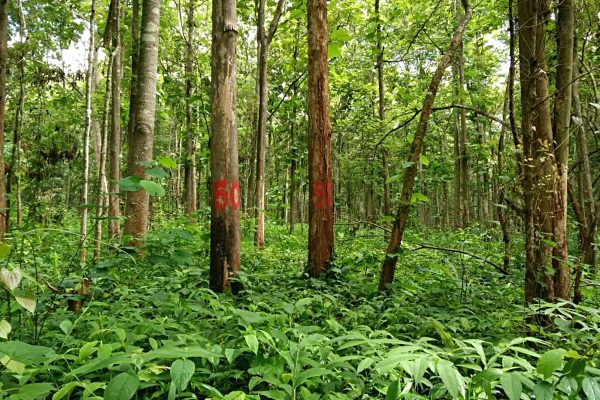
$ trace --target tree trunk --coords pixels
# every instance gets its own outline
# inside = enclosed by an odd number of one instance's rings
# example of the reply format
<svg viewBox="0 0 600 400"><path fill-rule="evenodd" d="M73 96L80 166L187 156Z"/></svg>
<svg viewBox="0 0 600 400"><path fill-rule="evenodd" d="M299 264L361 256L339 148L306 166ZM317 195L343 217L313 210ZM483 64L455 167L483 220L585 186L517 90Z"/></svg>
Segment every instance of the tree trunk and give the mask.
<svg viewBox="0 0 600 400"><path fill-rule="evenodd" d="M135 124L129 147L131 158L129 168L132 175L142 179L148 179L145 170L145 164L152 161L153 149L153 136L155 121L158 48L160 21L160 0L144 0L142 14L142 30L139 54L139 72L135 111ZM135 192L127 192L127 216L124 233L134 238L131 244L136 245L142 244L139 240L144 236L147 230L149 219L149 194L144 190L139 190Z"/></svg>
<svg viewBox="0 0 600 400"><path fill-rule="evenodd" d="M83 170L81 196L81 200L80 204L81 208L80 241L80 264L86 264L86 251L85 244L87 235L88 217L88 196L89 174L89 156L90 138L92 115L92 94L95 45L94 43L95 35L94 21L95 17L95 0L92 0L90 13L89 26L90 37L88 51L88 62L86 74L86 99L85 122L83 138Z"/></svg>
<svg viewBox="0 0 600 400"><path fill-rule="evenodd" d="M139 0L132 0L132 9L131 32L132 39L131 52L131 65L130 88L129 113L129 117L127 129L127 142L128 146L127 171L128 177L134 174L133 165L133 133L136 125L138 83L139 65L139 51L140 45L139 22ZM125 214L128 215L129 211L126 204Z"/></svg>
<svg viewBox="0 0 600 400"><path fill-rule="evenodd" d="M117 182L120 178L121 129L121 100L122 56L120 27L121 13L120 0L115 0L113 21L114 27L112 45L114 58L112 64L111 91L112 110L111 114L110 145L110 163L109 167L110 189L108 214L109 218L109 236L112 238L119 238L120 234L120 204L119 187Z"/></svg>
<svg viewBox="0 0 600 400"><path fill-rule="evenodd" d="M523 183L525 206L526 238L526 256L525 301L530 304L535 298L551 301L558 297L569 300L570 294L570 278L568 269L565 264L567 251L565 214L566 188L562 182L561 174L565 172L564 155L568 156L568 142L565 150L561 148L562 144L554 141L549 101L547 66L545 51L545 21L548 15L547 3L534 0L521 0L518 5L519 21L523 21L519 29L522 117L522 127L524 154L524 160L534 160L524 166L524 176ZM566 90L565 83L571 80L572 56L562 49L559 55L557 77L568 72L569 76L557 79L557 87ZM559 14L558 26L570 25L572 36L572 2L567 0L560 7L571 8L570 14L563 9ZM560 126L565 124L563 111L560 106L556 117L557 129L556 134L560 137ZM560 65L568 61L570 66ZM570 46L572 52L572 40Z"/></svg>
<svg viewBox="0 0 600 400"><path fill-rule="evenodd" d="M6 80L8 64L8 18L9 0L0 0L0 146L4 147L5 137L5 120L6 98ZM8 225L7 211L5 167L4 156L4 152L0 150L0 241L4 240Z"/></svg>
<svg viewBox="0 0 600 400"><path fill-rule="evenodd" d="M308 0L307 6L308 18L308 121L309 221L308 268L310 276L319 277L327 268L333 253L333 204L331 160L331 126L329 115L328 64L327 55L328 45L327 0Z"/></svg>
<svg viewBox="0 0 600 400"><path fill-rule="evenodd" d="M186 59L185 68L186 80L185 84L186 100L186 124L185 147L184 180L184 190L185 194L184 207L185 214L189 216L196 212L197 197L196 186L195 138L194 138L192 109L191 102L193 79L194 47L194 0L189 0L187 15L187 23L188 31L186 47Z"/></svg>
<svg viewBox="0 0 600 400"><path fill-rule="evenodd" d="M238 173L238 160L236 106L237 97L236 86L236 59L237 25L236 0L212 0L212 52L211 75L211 123L212 129L210 141L212 190L211 217L210 288L216 292L221 292L230 287L235 294L241 288L229 280L240 272L240 189Z"/></svg>
<svg viewBox="0 0 600 400"><path fill-rule="evenodd" d="M97 197L96 208L95 239L94 262L96 264L100 261L103 224L103 219L107 202L108 186L106 172L108 140L109 110L111 95L111 80L113 67L116 62L115 53L113 50L108 60L106 76L106 83L101 130L101 140L99 166Z"/></svg>
<svg viewBox="0 0 600 400"><path fill-rule="evenodd" d="M265 217L265 170L266 148L266 126L268 110L268 94L267 67L269 47L279 24L279 20L283 12L284 0L279 0L275 14L269 28L267 33L265 29L266 0L259 0L258 17L258 33L257 37L258 45L258 86L259 102L258 119L256 143L256 175L255 198L255 231L254 242L256 247L260 249L264 247L265 241L264 229Z"/></svg>
<svg viewBox="0 0 600 400"><path fill-rule="evenodd" d="M465 12L454 33L447 51L441 59L433 76L423 103L420 118L411 148L408 160L410 165L405 171L400 202L387 249L380 277L379 290L384 291L393 281L394 275L398 258L398 252L401 244L408 219L415 179L417 172L421 153L429 119L440 83L446 70L459 48L466 26L472 14L472 10L467 0L461 0Z"/></svg>

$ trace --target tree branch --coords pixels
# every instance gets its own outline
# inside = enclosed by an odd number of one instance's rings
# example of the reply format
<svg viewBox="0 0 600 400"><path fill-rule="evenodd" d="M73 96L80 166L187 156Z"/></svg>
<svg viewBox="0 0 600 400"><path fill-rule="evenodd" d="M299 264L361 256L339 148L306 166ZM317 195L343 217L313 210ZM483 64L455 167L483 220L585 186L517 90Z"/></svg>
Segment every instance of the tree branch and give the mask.
<svg viewBox="0 0 600 400"><path fill-rule="evenodd" d="M508 271L502 267L485 258L462 250L442 247L433 246L424 244L420 244L419 247L412 250L414 252L425 249L454 253L463 254L479 260L484 262L492 266L504 275L509 275Z"/></svg>

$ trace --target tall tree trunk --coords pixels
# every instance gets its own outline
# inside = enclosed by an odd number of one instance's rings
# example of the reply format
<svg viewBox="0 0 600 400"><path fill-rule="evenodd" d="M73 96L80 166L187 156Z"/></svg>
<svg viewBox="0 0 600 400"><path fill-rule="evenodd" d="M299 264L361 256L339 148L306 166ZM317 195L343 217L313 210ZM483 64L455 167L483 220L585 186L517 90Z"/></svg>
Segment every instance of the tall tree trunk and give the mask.
<svg viewBox="0 0 600 400"><path fill-rule="evenodd" d="M379 290L386 290L387 286L393 282L394 275L398 258L398 251L401 245L409 214L413 190L421 153L429 119L440 83L446 70L459 48L466 26L471 17L472 10L467 0L461 0L465 12L454 33L448 49L439 62L430 84L423 103L420 118L411 148L408 160L411 164L405 171L400 202L387 249L380 277Z"/></svg>
<svg viewBox="0 0 600 400"><path fill-rule="evenodd" d="M135 126L137 110L136 108L138 88L140 34L139 33L139 0L132 0L131 38L132 42L131 47L131 62L130 67L131 71L130 80L129 107L129 116L127 128L127 175L131 177L134 173L133 166L133 134ZM125 201L125 215L129 215L128 201Z"/></svg>
<svg viewBox="0 0 600 400"><path fill-rule="evenodd" d="M212 0L212 51L211 74L211 126L212 131L210 140L212 192L211 217L210 288L216 292L221 292L230 287L234 293L240 289L238 285L231 282L230 278L238 274L240 269L240 217L239 208L241 200L239 183L236 108L237 97L236 86L236 45L238 32L237 27L236 0Z"/></svg>
<svg viewBox="0 0 600 400"><path fill-rule="evenodd" d="M89 174L89 157L90 137L92 117L92 94L95 45L95 29L94 25L96 0L92 0L90 13L89 26L89 31L88 62L86 74L86 98L85 123L83 137L83 170L81 196L81 200L80 204L81 210L80 239L80 264L86 264L86 251L85 244L87 235L88 217L88 196Z"/></svg>
<svg viewBox="0 0 600 400"><path fill-rule="evenodd" d="M554 233L556 245L553 252L553 266L555 273L554 279L556 296L563 299L570 299L570 272L567 264L568 254L568 230L567 223L569 140L569 131L571 119L574 36L574 0L561 0L558 4L557 33L557 42L558 62L556 74L556 93L554 107L554 127L553 135L558 175L558 186L555 190L558 197Z"/></svg>
<svg viewBox="0 0 600 400"><path fill-rule="evenodd" d="M158 48L160 21L160 0L143 0L141 39L139 57L139 66L138 88L135 111L135 125L129 147L131 154L129 170L133 172L132 175L142 179L147 179L144 165L152 160L153 150L153 136L155 121ZM139 190L135 192L127 192L127 209L128 213L125 225L124 233L136 239L131 243L135 245L142 243L138 239L142 238L146 233L149 220L149 196L145 190Z"/></svg>
<svg viewBox="0 0 600 400"><path fill-rule="evenodd" d="M268 33L265 28L266 0L259 0L258 19L258 33L257 37L258 45L258 65L259 103L257 133L256 144L256 175L255 198L255 228L254 243L257 248L263 248L265 243L264 227L265 219L265 170L266 148L266 126L268 110L268 94L267 67L269 47L279 24L279 20L283 12L284 0L279 0L277 6L273 19L270 24Z"/></svg>
<svg viewBox="0 0 600 400"><path fill-rule="evenodd" d="M497 159L497 175L500 179L497 179L498 193L497 213L502 232L503 244L504 251L503 256L503 266L506 271L508 271L510 267L510 251L511 247L510 232L508 209L504 204L505 200L505 182L502 178L504 172L504 147L506 132L506 126L504 123L501 127L500 137L498 142ZM507 86L504 102L503 111L503 121L506 122L508 118L509 110L509 98L510 92L509 88L510 82Z"/></svg>
<svg viewBox="0 0 600 400"><path fill-rule="evenodd" d="M462 108L458 111L460 115L459 146L460 151L461 175L462 226L467 227L469 223L470 219L469 166L467 147L467 129L466 110ZM464 53L462 38L457 51L458 77L459 88L458 92L460 105L464 105L465 99ZM456 0L456 6L457 20L463 18L461 10L458 4L458 0Z"/></svg>
<svg viewBox="0 0 600 400"><path fill-rule="evenodd" d="M111 84L112 70L116 60L114 50L110 56L108 61L106 75L106 84L101 129L101 139L98 180L96 211L95 238L94 261L97 264L100 260L103 225L102 221L105 214L105 209L107 204L108 186L106 171L108 143L109 117L110 110L109 109L111 97Z"/></svg>
<svg viewBox="0 0 600 400"><path fill-rule="evenodd" d="M568 128L564 113L569 113L570 107L566 112L560 107L555 113L555 119L558 129L554 138L549 102L548 80L545 44L545 23L548 16L547 2L534 0L521 0L518 5L519 21L524 21L519 28L523 146L524 150L524 159L534 161L524 165L524 176L523 183L525 206L526 238L525 302L530 303L536 298L552 301L556 298L570 299L570 276L565 262L567 252L565 212L564 208L567 194L561 175L565 170L565 150L568 158L568 141L565 149L561 148L562 143L554 140L564 134L561 129ZM557 75L557 89L568 90L572 76L572 38L569 43L571 51L570 55L563 49L559 51ZM558 25L561 32L568 24L572 35L572 1L566 0L560 7L571 8L571 12L559 11ZM568 73L568 77L558 76ZM567 138L560 138L564 142Z"/></svg>
<svg viewBox="0 0 600 400"><path fill-rule="evenodd" d="M120 30L121 12L120 0L114 0L114 13L113 20L114 28L112 42L113 53L111 87L111 102L112 110L111 114L110 143L110 163L109 167L110 189L108 213L109 219L109 236L113 238L119 238L120 234L120 204L119 187L117 182L120 178L121 131L121 95L122 61L121 36Z"/></svg>
<svg viewBox="0 0 600 400"><path fill-rule="evenodd" d="M184 180L184 191L185 195L184 206L184 211L187 216L191 215L195 213L197 208L196 175L195 148L195 140L193 128L193 120L191 100L193 85L194 42L194 0L189 0L187 15L187 25L188 31L186 47L186 59L185 68L186 80L185 84L186 100L186 124L185 147Z"/></svg>
<svg viewBox="0 0 600 400"><path fill-rule="evenodd" d="M299 154L296 143L296 112L297 112L295 104L293 105L290 127L290 145L291 147L290 174L289 205L290 209L289 216L289 234L293 233L295 224L297 220L298 208L297 181L296 177L297 161ZM296 30L293 56L294 64L294 71L296 70L296 66L299 54L299 35ZM295 85L292 92L292 99L297 97L298 86Z"/></svg>
<svg viewBox="0 0 600 400"><path fill-rule="evenodd" d="M308 268L310 276L319 277L327 268L333 253L333 204L331 160L331 125L329 115L328 64L327 55L328 45L327 0L308 0L307 6L308 20L308 121L309 221Z"/></svg>
<svg viewBox="0 0 600 400"><path fill-rule="evenodd" d="M18 103L15 118L15 125L13 135L13 144L10 170L8 174L6 184L7 186L6 193L11 194L12 178L14 176L15 185L16 215L16 226L21 227L22 219L21 172L22 168L21 153L25 98L25 64L26 54L27 32L25 18L22 5L22 0L17 0L17 6L19 22L20 50L19 59L17 64L19 76L19 88ZM10 219L10 200L7 198L7 230L9 229Z"/></svg>
<svg viewBox="0 0 600 400"><path fill-rule="evenodd" d="M377 21L377 47L378 51L376 65L377 69L378 87L378 115L380 122L380 131L383 132L385 128L385 102L384 79L384 47L382 41L382 27L380 17L380 0L375 0L375 14ZM391 200L389 180L389 151L384 147L382 147L381 152L383 171L383 212L384 216L391 216Z"/></svg>
<svg viewBox="0 0 600 400"><path fill-rule="evenodd" d="M8 12L9 0L0 0L0 146L4 147L5 137L5 120L6 98L6 83L8 55ZM8 213L6 208L7 204L6 197L6 184L5 171L4 152L0 150L0 241L4 239L8 225Z"/></svg>

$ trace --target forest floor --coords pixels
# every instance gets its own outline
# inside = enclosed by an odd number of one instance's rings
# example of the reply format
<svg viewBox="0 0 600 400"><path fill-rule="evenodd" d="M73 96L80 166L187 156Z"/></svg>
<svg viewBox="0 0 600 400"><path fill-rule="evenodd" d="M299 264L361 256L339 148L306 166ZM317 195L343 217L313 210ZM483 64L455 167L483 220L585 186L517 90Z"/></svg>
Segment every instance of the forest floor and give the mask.
<svg viewBox="0 0 600 400"><path fill-rule="evenodd" d="M336 259L327 276L315 281L304 273L306 256L306 227L289 236L285 226L267 225L267 247L259 252L252 247L252 221L243 221L241 295L216 295L208 289L209 225L193 225L180 220L154 230L147 239L144 258L135 260L127 252L116 253L85 273L91 278L91 292L78 315L66 310L68 294L57 294L47 288L75 288L82 274L72 268L74 241L60 232L42 231L15 241L11 263L19 262L25 276L22 287L31 290L38 303L35 314L23 309L20 288L13 293L17 302L10 303L11 340L0 339L0 398L19 399L196 399L419 399L474 398L600 399L598 347L600 336L600 295L586 288L583 306L544 304L523 308L523 259L517 242L509 276L504 276L489 265L466 255L430 250L410 251L424 243L463 250L500 263L502 242L493 234L478 228L462 232L408 231L393 287L387 296L376 291L385 242L381 231L342 229L336 230ZM527 323L535 312L547 315L552 325L546 329ZM8 319L3 305L0 320Z"/></svg>

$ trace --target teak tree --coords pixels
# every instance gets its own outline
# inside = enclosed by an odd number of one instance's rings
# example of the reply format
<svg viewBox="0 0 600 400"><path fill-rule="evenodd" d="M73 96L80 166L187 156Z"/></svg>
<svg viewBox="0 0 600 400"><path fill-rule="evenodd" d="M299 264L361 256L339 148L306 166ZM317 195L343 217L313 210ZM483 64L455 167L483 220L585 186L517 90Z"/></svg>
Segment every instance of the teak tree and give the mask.
<svg viewBox="0 0 600 400"><path fill-rule="evenodd" d="M559 3L557 20L558 34L556 82L556 97L553 117L551 112L546 51L545 25L549 17L548 1L522 0L518 2L519 38L519 58L521 89L523 152L525 162L523 166L523 186L525 209L526 268L525 281L525 302L530 303L536 298L552 301L557 298L570 299L570 273L566 263L568 254L566 214L569 135L573 54L573 35L574 17L573 0L565 0Z"/></svg>
<svg viewBox="0 0 600 400"><path fill-rule="evenodd" d="M462 5L464 9L464 14L458 24L447 50L439 62L430 84L422 106L420 118L412 144L408 160L409 165L404 174L400 202L393 226L381 272L379 284L379 290L386 290L387 286L393 282L399 251L408 220L415 179L417 173L428 124L440 83L446 70L454 57L462 41L463 34L472 14L472 10L467 0L462 0Z"/></svg>
<svg viewBox="0 0 600 400"><path fill-rule="evenodd" d="M135 107L135 122L133 131L130 137L129 147L130 157L128 157L130 174L141 179L147 179L145 169L152 160L153 150L153 138L155 119L158 52L158 46L160 23L160 0L143 0L140 43L136 102ZM149 196L145 189L127 193L127 216L124 232L135 239L131 244L139 244L147 229L149 217Z"/></svg>
<svg viewBox="0 0 600 400"><path fill-rule="evenodd" d="M275 13L269 27L268 32L265 31L266 0L259 0L258 15L257 33L258 53L258 88L259 100L256 145L256 175L255 198L255 217L256 221L254 242L256 247L260 248L264 247L265 241L264 225L265 223L265 170L266 148L266 129L268 109L268 70L267 68L269 47L277 30L281 16L284 10L285 0L279 0L276 7Z"/></svg>
<svg viewBox="0 0 600 400"><path fill-rule="evenodd" d="M327 57L328 47L327 0L308 0L307 6L308 24L308 160L309 206L308 270L311 277L319 277L327 268L333 254L333 226L334 222L331 159L331 135L332 131L329 114L328 61Z"/></svg>
<svg viewBox="0 0 600 400"><path fill-rule="evenodd" d="M189 0L187 12L187 31L186 45L185 76L186 114L185 121L186 125L185 140L184 184L184 211L186 215L191 215L196 212L197 206L196 172L194 127L193 123L192 102L193 83L194 51L194 0Z"/></svg>
<svg viewBox="0 0 600 400"><path fill-rule="evenodd" d="M236 0L212 0L211 98L212 102L211 118L210 157L212 188L211 211L210 276L210 288L217 293L230 288L235 294L239 289L238 285L232 283L230 278L239 273L240 267L240 206L241 200L238 167L237 127L236 110L237 95L236 82L236 47L238 31L237 24Z"/></svg>

